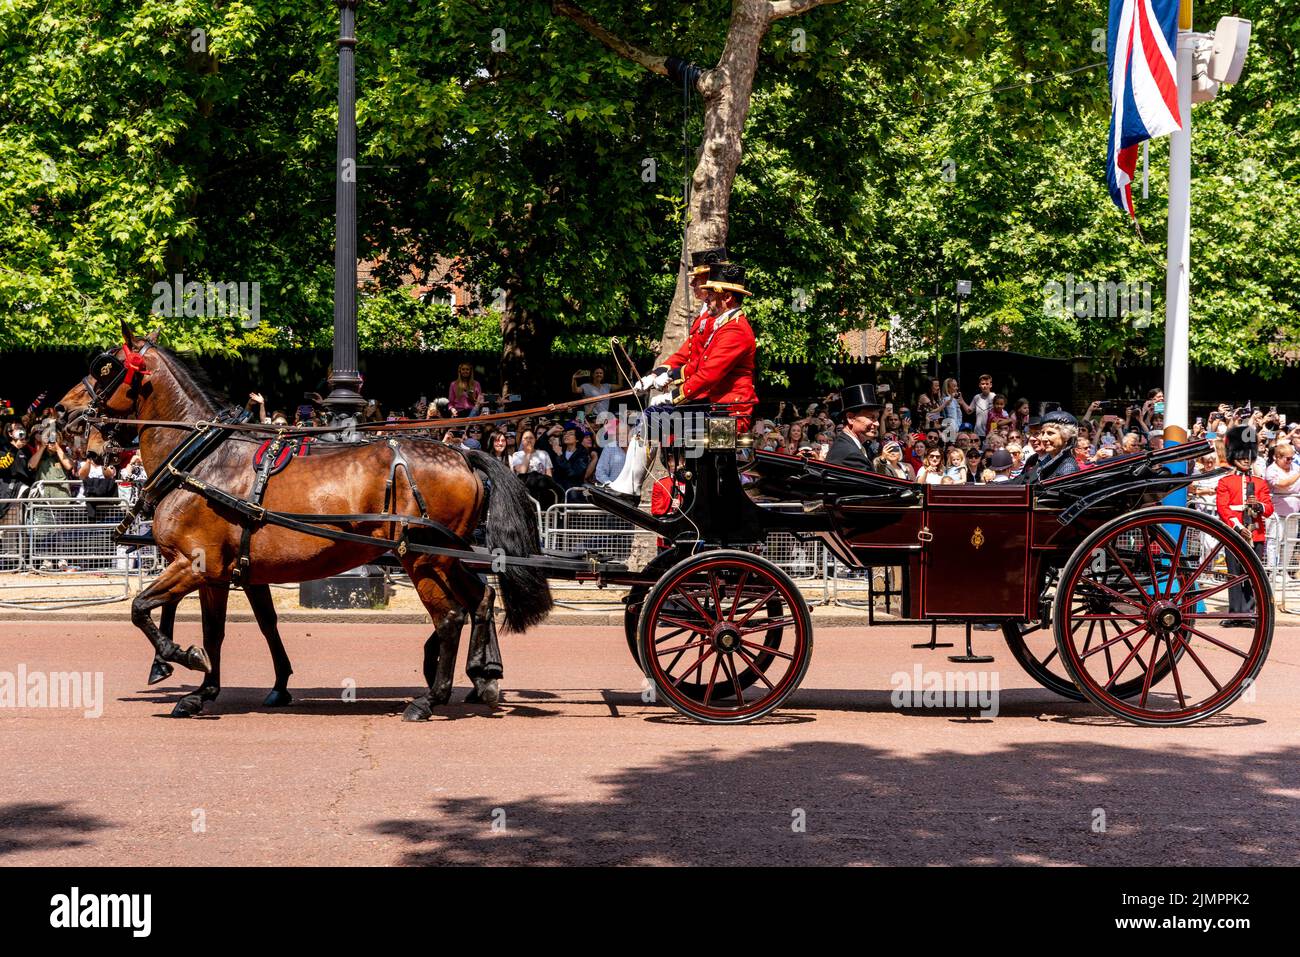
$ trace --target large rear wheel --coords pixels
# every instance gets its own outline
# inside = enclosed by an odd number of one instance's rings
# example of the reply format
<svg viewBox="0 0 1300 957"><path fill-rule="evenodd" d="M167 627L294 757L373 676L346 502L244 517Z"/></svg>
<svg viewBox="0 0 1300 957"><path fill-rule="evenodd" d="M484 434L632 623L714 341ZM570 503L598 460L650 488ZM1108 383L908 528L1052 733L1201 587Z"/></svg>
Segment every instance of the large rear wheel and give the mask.
<svg viewBox="0 0 1300 957"><path fill-rule="evenodd" d="M1052 611L1060 580L1060 568L1045 565L1039 599L1040 619L1028 622L1004 622L1003 628L1004 637L1013 656L1030 677L1046 688L1070 700L1086 701L1085 695L1078 689L1061 659L1051 622ZM1122 631L1115 622L1104 621L1090 623L1084 639L1084 651ZM1129 698L1141 692L1144 682L1142 675L1116 682L1112 693L1121 698ZM1152 547L1156 556L1167 555L1172 551L1174 543L1163 528L1152 529ZM1096 571L1102 582L1112 588L1122 583L1123 575L1119 568L1112 566ZM1170 673L1169 657L1161 657L1153 681L1157 682ZM1138 581L1149 576L1144 563L1139 562ZM1174 662L1182 657L1184 649L1179 647L1175 649Z"/></svg>
<svg viewBox="0 0 1300 957"><path fill-rule="evenodd" d="M1267 655L1273 631L1272 597L1261 561L1247 541L1219 521L1186 508L1155 507L1122 516L1102 526L1082 543L1064 567L1053 613L1053 625L1061 663L1081 692L1105 711L1138 724L1155 726L1188 724L1217 713L1232 704L1252 685ZM1237 586L1254 594L1255 611L1230 611L1226 597ZM1120 693L1137 682L1138 692L1127 697Z"/></svg>

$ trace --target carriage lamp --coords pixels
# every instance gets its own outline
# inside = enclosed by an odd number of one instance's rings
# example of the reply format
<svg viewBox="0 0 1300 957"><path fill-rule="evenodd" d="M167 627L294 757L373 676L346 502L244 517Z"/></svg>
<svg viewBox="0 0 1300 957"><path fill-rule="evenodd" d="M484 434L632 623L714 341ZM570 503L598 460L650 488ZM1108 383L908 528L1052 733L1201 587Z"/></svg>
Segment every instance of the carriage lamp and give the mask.
<svg viewBox="0 0 1300 957"><path fill-rule="evenodd" d="M707 422L706 448L711 449L735 449L737 445L737 433L736 420L730 417L710 417Z"/></svg>

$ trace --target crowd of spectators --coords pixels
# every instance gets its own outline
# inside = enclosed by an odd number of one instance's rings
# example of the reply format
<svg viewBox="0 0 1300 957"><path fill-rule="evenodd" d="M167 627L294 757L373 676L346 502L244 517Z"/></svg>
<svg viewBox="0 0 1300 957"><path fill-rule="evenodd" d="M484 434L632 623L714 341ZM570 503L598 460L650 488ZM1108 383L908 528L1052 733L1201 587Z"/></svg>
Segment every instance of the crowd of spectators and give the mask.
<svg viewBox="0 0 1300 957"><path fill-rule="evenodd" d="M1057 407L997 392L992 376L982 375L974 395L964 396L955 379L932 379L911 399L882 391L878 430L861 444L876 471L923 484L991 483L1017 480L1030 460L1044 452L1037 417ZM439 423L433 432L451 445L483 450L509 467L543 506L580 499L583 485L610 485L624 468L629 425L605 399L569 412L455 426L456 419L503 411L503 395L486 394L470 365L462 362L444 394L431 402L422 394L408 407L385 410L371 399L361 416L366 423L417 417ZM0 404L4 440L0 450L0 498L10 498L24 487L35 487L45 496L96 498L110 493L115 482L129 499L146 478L137 450L110 450L106 460L59 435L56 412L41 396L22 413ZM1192 435L1212 439L1215 451L1194 465L1198 473L1225 465L1223 435L1235 424L1255 425L1260 447L1254 470L1269 483L1276 506L1275 524L1300 510L1299 422L1290 424L1274 409L1235 408L1225 403L1193 423ZM1095 401L1079 413L1073 456L1081 470L1091 468L1112 458L1162 447L1165 396L1153 388L1142 401ZM834 396L800 406L779 399L754 418L755 448L824 460L835 437ZM245 420L290 426L325 424L325 409L318 393L307 393L291 414L282 405L269 411L264 393L252 391L240 415ZM615 391L603 368L577 370L570 381L573 395L595 399ZM1215 479L1190 486L1189 504L1213 512ZM1273 558L1290 565L1294 544L1281 543Z"/></svg>

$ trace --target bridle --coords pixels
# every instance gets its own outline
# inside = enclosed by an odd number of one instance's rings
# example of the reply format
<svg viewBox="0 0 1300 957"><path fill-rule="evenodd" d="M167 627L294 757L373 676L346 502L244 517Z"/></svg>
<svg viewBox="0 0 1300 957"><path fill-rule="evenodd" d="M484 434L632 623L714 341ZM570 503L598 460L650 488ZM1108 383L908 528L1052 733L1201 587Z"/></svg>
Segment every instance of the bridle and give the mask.
<svg viewBox="0 0 1300 957"><path fill-rule="evenodd" d="M70 414L63 425L65 429L81 419L98 419L102 411L129 416L134 413L146 379L150 374L145 364L144 355L154 344L147 339L140 341L136 350L124 342L122 359L111 352L104 352L92 360L88 372L82 379L82 384L90 396L90 403L85 407ZM132 405L122 414L109 407L108 402L125 384ZM117 429L115 425L99 425L99 429L105 441L111 441Z"/></svg>

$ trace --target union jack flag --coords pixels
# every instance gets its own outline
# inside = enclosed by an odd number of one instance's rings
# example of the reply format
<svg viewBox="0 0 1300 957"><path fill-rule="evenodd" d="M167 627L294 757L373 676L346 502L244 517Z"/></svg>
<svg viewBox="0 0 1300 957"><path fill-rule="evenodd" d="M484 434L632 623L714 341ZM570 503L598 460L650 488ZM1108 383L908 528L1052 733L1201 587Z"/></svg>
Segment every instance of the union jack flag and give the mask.
<svg viewBox="0 0 1300 957"><path fill-rule="evenodd" d="M1111 107L1107 176L1109 191L1117 206L1135 217L1130 185L1136 168L1138 147L1143 141L1168 134L1181 128L1177 89L1177 75L1175 57L1179 0L1110 0L1108 31L1108 54Z"/></svg>

